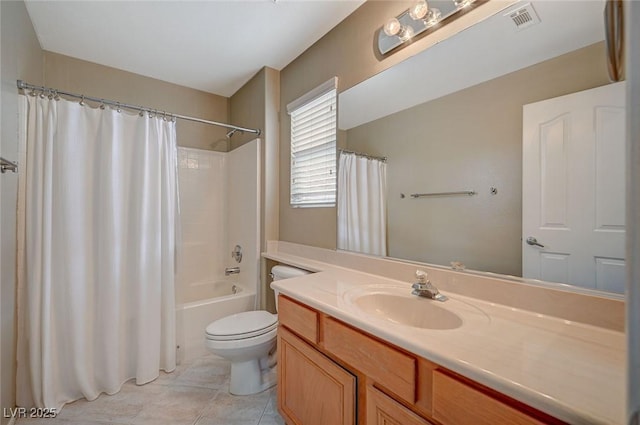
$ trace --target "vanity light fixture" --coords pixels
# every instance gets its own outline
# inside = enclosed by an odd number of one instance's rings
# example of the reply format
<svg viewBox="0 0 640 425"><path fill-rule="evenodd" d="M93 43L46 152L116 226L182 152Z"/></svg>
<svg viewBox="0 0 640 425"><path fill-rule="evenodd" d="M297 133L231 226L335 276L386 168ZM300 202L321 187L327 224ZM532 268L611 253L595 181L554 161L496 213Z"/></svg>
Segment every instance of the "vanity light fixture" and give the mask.
<svg viewBox="0 0 640 425"><path fill-rule="evenodd" d="M414 5L399 15L395 17L390 18L378 32L378 48L381 54L385 54L409 41L414 37L430 28L435 29L446 19L458 13L464 13L462 9L471 9L469 6L474 3L482 3L487 0L429 0L417 0Z"/></svg>

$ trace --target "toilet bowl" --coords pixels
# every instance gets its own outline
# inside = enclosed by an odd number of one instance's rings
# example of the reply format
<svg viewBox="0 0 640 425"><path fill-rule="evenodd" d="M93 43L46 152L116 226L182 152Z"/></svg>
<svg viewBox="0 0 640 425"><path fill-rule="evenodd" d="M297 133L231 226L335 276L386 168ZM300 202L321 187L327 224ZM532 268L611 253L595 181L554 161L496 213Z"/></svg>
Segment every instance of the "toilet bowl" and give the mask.
<svg viewBox="0 0 640 425"><path fill-rule="evenodd" d="M277 315L263 310L234 314L215 321L207 326L205 332L205 346L214 353L231 361L230 387L229 392L235 395L248 395L266 390L276 384L275 355L278 320ZM286 266L275 266L272 270L273 279L277 280L304 275L310 272Z"/></svg>
<svg viewBox="0 0 640 425"><path fill-rule="evenodd" d="M276 345L277 327L277 315L264 311L251 311L231 315L215 321L207 326L205 344L207 348L218 355L231 361L230 393L237 395L244 395L253 394L269 388L275 384L275 371L270 371L267 359L270 353L273 354Z"/></svg>

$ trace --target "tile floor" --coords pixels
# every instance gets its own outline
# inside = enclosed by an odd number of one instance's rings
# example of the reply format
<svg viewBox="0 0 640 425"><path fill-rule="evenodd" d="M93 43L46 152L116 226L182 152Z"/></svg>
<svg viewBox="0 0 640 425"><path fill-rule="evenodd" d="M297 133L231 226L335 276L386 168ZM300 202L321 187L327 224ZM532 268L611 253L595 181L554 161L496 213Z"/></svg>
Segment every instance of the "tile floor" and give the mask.
<svg viewBox="0 0 640 425"><path fill-rule="evenodd" d="M120 392L111 396L104 394L94 401L79 400L66 405L54 419L17 419L17 425L151 425L285 425L277 410L276 387L252 396L233 396L228 393L230 362L211 354L185 364L180 364L172 374L162 372L159 378L149 384L138 386L131 381L124 384Z"/></svg>

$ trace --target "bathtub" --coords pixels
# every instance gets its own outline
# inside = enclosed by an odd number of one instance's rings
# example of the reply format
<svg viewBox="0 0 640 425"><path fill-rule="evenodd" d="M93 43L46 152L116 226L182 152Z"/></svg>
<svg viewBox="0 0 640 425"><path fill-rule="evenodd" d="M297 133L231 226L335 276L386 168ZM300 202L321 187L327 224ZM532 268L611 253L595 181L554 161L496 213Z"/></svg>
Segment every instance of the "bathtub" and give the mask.
<svg viewBox="0 0 640 425"><path fill-rule="evenodd" d="M215 320L236 313L253 310L255 309L256 296L255 291L249 290L240 283L229 280L214 281L216 282L192 284L183 296L183 303L176 306L176 324L177 360L178 364L202 356L208 352L204 344L206 326Z"/></svg>

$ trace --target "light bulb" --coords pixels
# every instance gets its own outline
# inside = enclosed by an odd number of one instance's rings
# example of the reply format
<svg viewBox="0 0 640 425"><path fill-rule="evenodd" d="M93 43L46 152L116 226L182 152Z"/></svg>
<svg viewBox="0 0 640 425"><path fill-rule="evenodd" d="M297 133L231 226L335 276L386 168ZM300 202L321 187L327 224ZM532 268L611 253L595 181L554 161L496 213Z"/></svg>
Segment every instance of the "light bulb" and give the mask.
<svg viewBox="0 0 640 425"><path fill-rule="evenodd" d="M441 18L441 13L439 9L433 8L435 9L430 9L427 15L424 20L426 25L428 26L432 26L439 22Z"/></svg>
<svg viewBox="0 0 640 425"><path fill-rule="evenodd" d="M403 43L413 37L414 33L413 28L406 26L402 25L397 18L392 18L388 20L383 29L385 34L389 36L397 36Z"/></svg>
<svg viewBox="0 0 640 425"><path fill-rule="evenodd" d="M403 26L400 33L399 32L398 36L402 42L404 42L412 38L415 34L415 33L412 27L408 26Z"/></svg>
<svg viewBox="0 0 640 425"><path fill-rule="evenodd" d="M468 6L474 2L476 1L474 0L454 0L454 3L458 10L459 9L460 9Z"/></svg>
<svg viewBox="0 0 640 425"><path fill-rule="evenodd" d="M426 16L429 9L428 5L426 0L418 0L409 10L409 14L412 19L417 20L422 19Z"/></svg>
<svg viewBox="0 0 640 425"><path fill-rule="evenodd" d="M386 35L391 36L397 35L401 32L402 26L399 21L395 18L391 18L385 23L384 27L384 31Z"/></svg>

